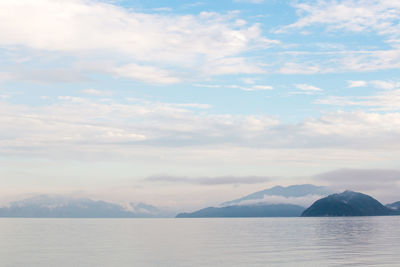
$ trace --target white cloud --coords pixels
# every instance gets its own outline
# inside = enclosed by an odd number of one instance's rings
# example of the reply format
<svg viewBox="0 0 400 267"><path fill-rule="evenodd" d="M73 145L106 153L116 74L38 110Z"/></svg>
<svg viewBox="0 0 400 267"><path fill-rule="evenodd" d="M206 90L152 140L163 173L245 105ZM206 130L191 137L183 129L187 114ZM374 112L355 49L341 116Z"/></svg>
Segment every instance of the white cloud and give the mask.
<svg viewBox="0 0 400 267"><path fill-rule="evenodd" d="M400 17L400 6L397 1L379 0L368 1L362 0L344 0L334 1L322 0L317 2L313 1L298 2L294 5L299 16L298 20L291 24L278 28L274 33L284 33L302 30L311 33L315 30L320 34L320 28L324 27L329 34L333 32L344 32L346 31L359 34L372 33L379 35L378 40L384 42L385 46L380 45L379 48L373 47L360 43L356 49L353 44L351 49L347 49L343 47L335 51L328 51L325 56L319 59L317 64L314 59L291 60L293 61L283 65L279 72L286 74L334 73L349 71L356 71L361 72L388 69L396 69L400 67L400 29L399 25ZM310 55L321 56L320 51L310 52ZM303 52L299 50L299 55Z"/></svg>
<svg viewBox="0 0 400 267"><path fill-rule="evenodd" d="M394 69L400 68L400 49L394 48L393 49L383 50L370 50L356 51L352 50L334 51L330 51L326 53L316 52L304 52L290 51L290 53L283 53L293 57L286 60L287 62L282 64L276 71L277 73L288 74L307 74L330 73L343 73L351 71L360 72Z"/></svg>
<svg viewBox="0 0 400 267"><path fill-rule="evenodd" d="M389 111L400 111L400 88L395 90L379 92L378 94L370 96L351 96L353 97L347 96L342 97L340 96L331 96L322 99L318 99L315 103L318 104L322 104L340 106L361 106L368 107L372 110Z"/></svg>
<svg viewBox="0 0 400 267"><path fill-rule="evenodd" d="M348 81L348 87L350 88L361 87L365 87L367 86L367 82L365 81L350 81L352 80Z"/></svg>
<svg viewBox="0 0 400 267"><path fill-rule="evenodd" d="M362 51L362 53L358 52L349 52L338 60L339 65L338 68L339 71L357 71L361 72L366 71L372 71L390 69L395 69L400 67L400 49L390 49L388 50Z"/></svg>
<svg viewBox="0 0 400 267"><path fill-rule="evenodd" d="M274 90L274 87L273 86L265 85L253 85L255 86L247 87L240 87L242 90L247 91L261 91L270 90Z"/></svg>
<svg viewBox="0 0 400 267"><path fill-rule="evenodd" d="M348 86L349 88L358 87L366 87L369 85L371 85L377 88L386 90L390 90L395 89L400 87L400 82L389 81L379 80L375 80L371 81L348 81Z"/></svg>
<svg viewBox="0 0 400 267"><path fill-rule="evenodd" d="M196 87L213 88L226 88L239 89L245 91L265 91L274 90L274 87L269 85L251 85L255 83L256 82L252 79L245 79L243 82L247 84L249 84L249 86L242 86L233 84L229 85L225 85L207 84L195 84Z"/></svg>
<svg viewBox="0 0 400 267"><path fill-rule="evenodd" d="M136 64L132 63L115 69L115 74L121 77L133 78L137 80L149 83L171 84L180 82L180 79L174 76L168 71L160 69L150 66L140 66Z"/></svg>
<svg viewBox="0 0 400 267"><path fill-rule="evenodd" d="M294 86L299 89L305 91L322 91L322 89L312 85L304 84L297 84Z"/></svg>
<svg viewBox="0 0 400 267"><path fill-rule="evenodd" d="M246 84L255 84L256 83L255 79L251 78L242 78L241 80Z"/></svg>
<svg viewBox="0 0 400 267"><path fill-rule="evenodd" d="M400 83L398 82L384 81L380 80L377 80L369 82L374 86L381 89L389 90L397 88L400 88Z"/></svg>
<svg viewBox="0 0 400 267"><path fill-rule="evenodd" d="M203 12L197 15L146 14L95 0L54 1L50 0L26 0L18 1L6 0L0 2L0 45L4 48L12 48L16 51L40 51L49 53L56 52L61 56L70 56L88 62L94 62L92 70L109 72L116 68L118 74L142 81L169 83L177 82L190 73L195 77L200 70L200 75L220 75L236 73L258 73L262 72L255 62L241 56L243 52L255 49L264 49L278 42L262 37L260 26L256 24L232 23L237 20L238 12L223 14L212 12ZM181 71L182 77L177 78L169 73L172 69ZM106 64L96 64L98 57L109 63ZM209 70L215 67L215 72Z"/></svg>
<svg viewBox="0 0 400 267"><path fill-rule="evenodd" d="M200 72L209 76L219 75L240 74L262 74L267 71L261 67L254 64L250 64L245 58L239 57L234 57L230 58L222 58L214 60L207 62L207 63Z"/></svg>
<svg viewBox="0 0 400 267"><path fill-rule="evenodd" d="M329 70L323 70L319 65L311 64L312 65L299 63L289 62L290 63L286 63L280 68L279 73L288 74L312 74L324 72L329 72Z"/></svg>
<svg viewBox="0 0 400 267"><path fill-rule="evenodd" d="M322 0L322 1L306 3L297 3L295 6L301 16L299 20L292 24L281 28L278 32L286 31L290 29L301 28L317 25L326 25L329 30L345 30L357 32L372 30L382 34L398 35L400 32L398 25L398 21L400 18L400 4L395 1L380 0L368 1L360 0L332 1Z"/></svg>
<svg viewBox="0 0 400 267"><path fill-rule="evenodd" d="M379 148L391 151L399 148L397 141L400 137L400 113L383 114L360 112L345 112L329 113L318 119L308 119L296 124L284 124L275 118L264 115L248 115L210 114L204 111L211 107L207 104L189 103L161 103L145 101L136 101L129 104L122 104L114 101L106 102L90 100L80 97L60 96L58 101L41 107L33 107L3 103L0 107L0 121L2 128L0 147L3 154L49 152L58 154L67 151L82 151L83 147L88 151L105 146L114 146L114 153L135 147L159 148L164 147L184 147L188 149L199 146L226 147L245 147L251 149L308 149L312 148L349 149L360 149L365 150Z"/></svg>
<svg viewBox="0 0 400 267"><path fill-rule="evenodd" d="M246 2L255 4L259 4L264 2L264 0L234 0L234 2Z"/></svg>

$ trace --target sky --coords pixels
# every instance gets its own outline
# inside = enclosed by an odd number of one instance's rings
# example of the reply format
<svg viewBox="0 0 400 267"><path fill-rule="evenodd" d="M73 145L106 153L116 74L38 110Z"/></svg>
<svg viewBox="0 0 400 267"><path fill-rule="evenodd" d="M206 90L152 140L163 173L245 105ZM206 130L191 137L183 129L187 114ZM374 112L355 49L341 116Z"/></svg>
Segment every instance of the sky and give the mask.
<svg viewBox="0 0 400 267"><path fill-rule="evenodd" d="M310 183L342 189L362 190L384 201L400 200L397 193L400 189L400 24L400 2L389 0L269 0L168 1L109 0L0 0L0 201L35 194L47 193L81 195L118 202L141 201L156 205L188 207L200 207L230 200L275 185Z"/></svg>

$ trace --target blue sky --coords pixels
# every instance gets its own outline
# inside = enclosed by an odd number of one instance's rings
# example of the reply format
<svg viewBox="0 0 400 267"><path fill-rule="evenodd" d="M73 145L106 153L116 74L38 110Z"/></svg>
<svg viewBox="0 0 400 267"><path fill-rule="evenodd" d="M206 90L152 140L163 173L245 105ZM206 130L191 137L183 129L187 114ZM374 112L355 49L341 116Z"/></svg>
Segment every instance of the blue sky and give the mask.
<svg viewBox="0 0 400 267"><path fill-rule="evenodd" d="M398 170L400 142L400 25L400 3L386 0L298 1L259 0L183 1L105 1L3 0L0 4L0 150L2 186L6 197L32 193L76 193L117 200L142 200L157 204L176 205L182 202L198 205L241 195L270 185L308 182L353 188L368 182L377 186L367 189L389 200L400 183L384 176L379 180L358 178L348 185L337 185L335 179L320 181L317 174L342 169L356 171ZM156 175L193 179L222 177L225 183L212 186L150 182L147 178ZM259 184L247 177L264 177ZM226 177L234 177L231 184Z"/></svg>

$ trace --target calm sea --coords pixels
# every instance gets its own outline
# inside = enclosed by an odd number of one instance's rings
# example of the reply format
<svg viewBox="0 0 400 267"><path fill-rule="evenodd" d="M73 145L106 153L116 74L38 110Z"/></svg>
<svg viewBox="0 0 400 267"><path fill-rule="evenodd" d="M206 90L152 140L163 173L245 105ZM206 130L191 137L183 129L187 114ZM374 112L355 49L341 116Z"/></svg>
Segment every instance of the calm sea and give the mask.
<svg viewBox="0 0 400 267"><path fill-rule="evenodd" d="M70 266L351 266L400 266L400 216L394 217L328 218L293 218L193 219L0 219L0 266L49 266L53 267Z"/></svg>

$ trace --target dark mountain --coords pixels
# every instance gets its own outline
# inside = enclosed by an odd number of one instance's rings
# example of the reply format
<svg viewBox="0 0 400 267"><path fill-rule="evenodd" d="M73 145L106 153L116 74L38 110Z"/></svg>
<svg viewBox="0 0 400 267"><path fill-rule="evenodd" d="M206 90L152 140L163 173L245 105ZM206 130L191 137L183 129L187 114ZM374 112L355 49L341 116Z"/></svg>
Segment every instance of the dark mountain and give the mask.
<svg viewBox="0 0 400 267"><path fill-rule="evenodd" d="M340 194L333 194L321 199L317 201L302 213L302 216L307 217L332 216L375 216L392 215L393 211L383 205L378 201L370 196L361 193L350 191L346 191Z"/></svg>
<svg viewBox="0 0 400 267"><path fill-rule="evenodd" d="M273 204L269 205L263 205L241 206L233 206L221 207L217 208L215 207L211 207L199 210L192 213L181 213L176 216L178 218L206 218L229 217L299 217L304 210L304 207L299 206L290 204Z"/></svg>
<svg viewBox="0 0 400 267"><path fill-rule="evenodd" d="M130 204L130 207L126 208L120 205L103 201L96 201L85 198L72 198L61 196L40 195L35 197L25 199L21 201L11 202L8 206L0 208L0 217L13 217L36 218L126 218L149 217L156 217L157 215L158 209L152 206L141 203L137 204Z"/></svg>
<svg viewBox="0 0 400 267"><path fill-rule="evenodd" d="M395 212L396 214L400 214L400 201L390 204L386 205L386 207L387 207Z"/></svg>
<svg viewBox="0 0 400 267"><path fill-rule="evenodd" d="M262 201L265 196L279 196L287 198L295 198L307 196L309 195L326 196L334 192L327 187L321 186L317 186L309 184L303 184L301 185L294 185L285 187L279 186L272 187L272 188L256 192L241 198L223 203L220 205L225 206L235 205L242 202L251 200L255 201L259 200Z"/></svg>

